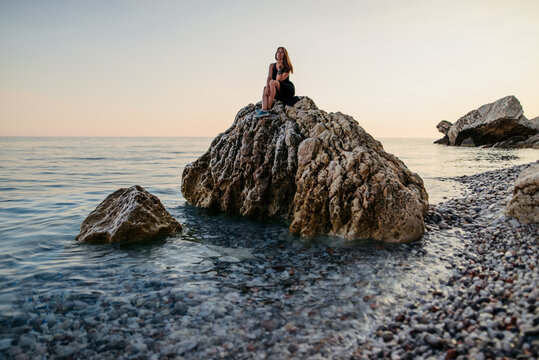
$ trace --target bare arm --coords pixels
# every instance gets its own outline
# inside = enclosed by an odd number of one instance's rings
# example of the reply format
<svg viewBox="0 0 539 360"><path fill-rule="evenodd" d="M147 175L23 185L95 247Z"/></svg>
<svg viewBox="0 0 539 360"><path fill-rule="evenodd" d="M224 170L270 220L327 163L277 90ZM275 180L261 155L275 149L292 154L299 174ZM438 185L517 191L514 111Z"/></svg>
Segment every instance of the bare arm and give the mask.
<svg viewBox="0 0 539 360"><path fill-rule="evenodd" d="M274 64L270 64L269 67L267 79L266 85L270 86L269 85L269 83L272 79L272 73Z"/></svg>
<svg viewBox="0 0 539 360"><path fill-rule="evenodd" d="M265 90L264 94L266 95L264 96L269 96L270 94L270 90L269 83L272 79L273 64L270 64L269 68L268 73Z"/></svg>
<svg viewBox="0 0 539 360"><path fill-rule="evenodd" d="M282 65L278 65L278 70L276 78L276 80L281 81L285 81L289 74L289 72L282 72L283 67Z"/></svg>

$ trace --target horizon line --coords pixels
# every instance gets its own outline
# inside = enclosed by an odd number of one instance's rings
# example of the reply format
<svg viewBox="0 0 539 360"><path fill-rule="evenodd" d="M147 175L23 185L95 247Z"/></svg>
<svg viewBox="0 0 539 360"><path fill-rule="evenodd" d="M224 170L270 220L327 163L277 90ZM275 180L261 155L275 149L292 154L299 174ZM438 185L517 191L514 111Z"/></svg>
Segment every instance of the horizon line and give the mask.
<svg viewBox="0 0 539 360"><path fill-rule="evenodd" d="M118 136L112 135L90 136L68 135L0 135L0 138L216 138L219 134L215 136ZM379 139L435 139L438 137L410 137L388 136L383 136ZM376 137L372 137L376 140Z"/></svg>

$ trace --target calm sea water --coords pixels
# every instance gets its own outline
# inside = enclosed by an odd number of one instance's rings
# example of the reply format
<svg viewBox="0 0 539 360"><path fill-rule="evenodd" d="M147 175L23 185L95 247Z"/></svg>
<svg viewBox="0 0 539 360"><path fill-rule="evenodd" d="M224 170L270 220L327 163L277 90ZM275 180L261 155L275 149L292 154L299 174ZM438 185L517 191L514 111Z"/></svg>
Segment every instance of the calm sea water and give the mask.
<svg viewBox="0 0 539 360"><path fill-rule="evenodd" d="M98 289L105 295L122 284L148 274L175 282L200 286L203 280L191 281L193 275L211 272L217 256L226 262L258 261L263 268L268 252L278 257L282 249L274 244L285 241L292 247L305 245L302 241L288 235L286 227L278 224L263 224L243 219L211 216L188 205L180 192L181 175L185 165L193 161L206 151L212 138L29 138L1 137L0 142L0 315L6 316L21 311L18 307L21 297L50 291L81 292ZM149 246L90 246L73 242L82 221L106 196L121 187L127 187L139 184L160 198L164 205L184 226L183 234ZM539 151L530 149L519 150L458 148L434 145L431 139L381 139L386 151L395 154L412 170L424 179L431 204L458 194L459 188L448 177L475 173L535 161L539 158ZM363 269L359 263L349 272L362 275L367 285L375 276L381 288L385 286L380 271L373 271L378 265L387 272L387 278L394 277L388 264L388 252L373 252L367 245L356 251L368 253L368 266Z"/></svg>

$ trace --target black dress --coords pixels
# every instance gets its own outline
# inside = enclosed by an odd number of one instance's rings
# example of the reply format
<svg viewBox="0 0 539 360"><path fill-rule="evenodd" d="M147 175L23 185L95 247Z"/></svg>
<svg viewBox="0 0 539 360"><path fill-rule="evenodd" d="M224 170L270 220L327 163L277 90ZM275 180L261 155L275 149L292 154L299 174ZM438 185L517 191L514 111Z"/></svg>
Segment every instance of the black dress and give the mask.
<svg viewBox="0 0 539 360"><path fill-rule="evenodd" d="M280 82L280 90L276 95L275 99L281 101L286 104L290 103L295 94L295 88L293 83L289 80L289 76L284 80ZM273 66L272 79L276 80L278 70L277 69L277 65L275 62ZM284 69L286 73L289 70Z"/></svg>

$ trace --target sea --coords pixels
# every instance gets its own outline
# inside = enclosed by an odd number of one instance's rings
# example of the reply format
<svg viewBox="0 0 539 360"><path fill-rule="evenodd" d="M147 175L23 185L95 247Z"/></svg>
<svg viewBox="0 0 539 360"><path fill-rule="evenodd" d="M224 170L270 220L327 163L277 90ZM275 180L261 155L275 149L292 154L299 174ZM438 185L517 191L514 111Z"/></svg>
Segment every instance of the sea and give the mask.
<svg viewBox="0 0 539 360"><path fill-rule="evenodd" d="M458 239L431 239L412 248L422 256L408 257L409 245L391 246L370 241L344 242L333 238L310 240L289 235L285 225L211 213L189 205L181 194L180 187L183 168L207 151L213 138L177 137L132 138L122 137L0 137L0 319L16 316L41 306L42 311L48 298L74 294L96 293L103 299L122 299L127 302L148 291L160 291L168 286L189 291L192 299L212 288L216 298L222 299L224 294L248 284L257 284L271 301L263 303L271 307L276 295L288 291L264 271L269 269L280 279L285 275L275 264L293 264L298 275L310 277L305 294L287 308L275 307L272 311L288 311L291 315L304 305L329 310L340 300L345 307L352 304L345 293L339 298L340 291L353 283L368 290L363 293L383 294L389 305L407 289L402 284L420 288L424 278L435 266L430 267L428 254L446 251L447 240L458 248ZM433 144L433 139L381 138L384 149L400 158L410 170L420 175L424 181L431 205L461 195L461 188L452 178L531 162L539 159L539 151L531 149L494 149L451 147ZM120 188L136 185L141 186L159 198L167 209L184 227L183 232L160 241L135 245L88 245L75 242L82 221L108 195ZM315 262L306 260L307 256L343 246L359 260L341 266L330 266L322 255ZM403 274L393 266L405 261L415 270L415 274ZM371 311L358 303L353 310L366 313ZM259 269L263 275L247 272L246 268ZM204 320L199 319L191 324L196 329ZM235 301L230 306L241 307L241 301ZM227 267L227 277L222 277L223 267ZM311 274L319 274L315 281Z"/></svg>

